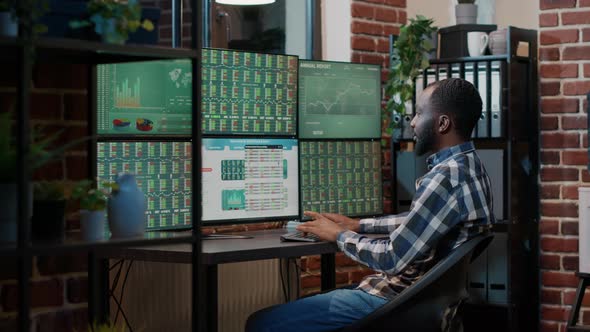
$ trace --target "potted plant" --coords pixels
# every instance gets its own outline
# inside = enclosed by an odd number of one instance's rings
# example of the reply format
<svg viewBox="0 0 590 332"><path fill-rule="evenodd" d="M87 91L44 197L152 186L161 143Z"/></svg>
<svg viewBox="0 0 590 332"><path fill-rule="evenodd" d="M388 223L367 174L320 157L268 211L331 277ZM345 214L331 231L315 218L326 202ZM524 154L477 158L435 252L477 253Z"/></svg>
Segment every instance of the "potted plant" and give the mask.
<svg viewBox="0 0 590 332"><path fill-rule="evenodd" d="M70 27L75 29L94 25L94 31L100 36L104 42L116 44L123 44L128 38L130 32L134 32L141 28L151 32L154 28L153 24L149 19L141 20L141 7L137 0L90 0L87 5L88 14L90 15L87 20L75 21L70 22Z"/></svg>
<svg viewBox="0 0 590 332"><path fill-rule="evenodd" d="M475 5L475 0L458 0L458 4L455 7L456 24L476 24L477 18L477 5Z"/></svg>
<svg viewBox="0 0 590 332"><path fill-rule="evenodd" d="M404 116L408 113L406 109L412 109L412 102L415 90L415 80L417 76L421 74L423 70L429 67L429 53L433 48L431 36L438 29L433 26L433 20L425 18L424 16L419 15L415 18L409 19L410 23L401 27L399 35L394 44L392 55L390 61L390 70L385 87L385 94L389 98L382 114L382 120L384 124L386 136L392 136L394 128L400 128Z"/></svg>
<svg viewBox="0 0 590 332"><path fill-rule="evenodd" d="M101 188L96 188L91 180L82 180L73 188L71 197L79 201L80 209L80 223L81 235L84 240L91 241L100 240L104 238L105 230L105 212L108 199L110 194L109 190L117 190L117 183L105 181L101 183Z"/></svg>
<svg viewBox="0 0 590 332"><path fill-rule="evenodd" d="M5 208L0 211L0 243L7 242L15 242L17 231L17 185L16 181L17 175L17 153L15 143L15 139L12 134L11 112L0 113L0 206L13 208ZM30 173L48 162L55 159L68 149L92 137L85 137L71 141L61 146L51 147L60 134L59 132L49 135L43 135L38 128L33 128L31 136L28 153L25 159L27 168L25 172ZM33 188L30 184L29 191L29 218L32 214L33 204Z"/></svg>
<svg viewBox="0 0 590 332"><path fill-rule="evenodd" d="M67 184L62 181L41 181L33 184L33 213L31 221L31 230L33 239L50 240L62 240L65 233L65 215Z"/></svg>

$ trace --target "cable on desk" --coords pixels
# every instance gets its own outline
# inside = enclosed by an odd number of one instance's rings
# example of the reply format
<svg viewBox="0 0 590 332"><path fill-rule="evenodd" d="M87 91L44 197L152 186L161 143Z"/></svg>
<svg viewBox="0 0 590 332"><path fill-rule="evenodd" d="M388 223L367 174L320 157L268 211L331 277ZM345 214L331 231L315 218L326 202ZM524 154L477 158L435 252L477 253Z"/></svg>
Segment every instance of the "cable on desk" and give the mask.
<svg viewBox="0 0 590 332"><path fill-rule="evenodd" d="M123 263L124 260L122 259L120 260L109 267L109 272L115 268L119 265Z"/></svg>
<svg viewBox="0 0 590 332"><path fill-rule="evenodd" d="M287 294L283 272L283 268L282 263L283 263L281 259L279 259L279 271L283 293L285 299L285 303L289 302L289 298Z"/></svg>
<svg viewBox="0 0 590 332"><path fill-rule="evenodd" d="M120 260L120 261L116 263L109 267L109 271L113 270L118 264L119 268L114 278L113 284L111 289L109 289L110 295L113 299L117 305L117 311L115 319L113 325L116 326L117 319L120 311L129 331L130 332L134 331L133 330L129 321L123 310L122 306L122 302L124 291L124 289L133 260L129 262L124 280L122 285L120 297L120 301L116 297L115 293L120 277L124 263L124 260Z"/></svg>

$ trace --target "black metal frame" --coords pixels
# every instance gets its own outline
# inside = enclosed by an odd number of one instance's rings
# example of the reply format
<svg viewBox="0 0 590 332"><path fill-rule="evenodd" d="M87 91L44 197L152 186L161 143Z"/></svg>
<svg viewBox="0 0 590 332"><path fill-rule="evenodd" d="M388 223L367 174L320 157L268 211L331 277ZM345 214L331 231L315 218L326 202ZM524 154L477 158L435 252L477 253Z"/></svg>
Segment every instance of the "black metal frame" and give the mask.
<svg viewBox="0 0 590 332"><path fill-rule="evenodd" d="M486 79L487 132L491 135L491 80L492 64L500 62L501 88L502 136L496 137L474 138L475 146L480 149L500 149L504 151L504 205L504 219L494 226L494 231L508 233L507 254L507 304L503 306L484 304L490 311L473 311L478 317L466 317L476 322L481 329L481 321L506 321L506 326L501 330L514 331L533 331L538 329L539 319L539 300L540 288L539 281L538 226L540 211L538 176L539 172L539 136L537 56L537 31L510 27L507 33L508 50L506 55L498 55L430 60L431 67L423 71L423 88L427 83L427 70L435 68L436 81L447 76L458 69L459 77L465 78L465 64L473 64L475 86L479 78L478 72L480 63L485 63ZM401 143L412 141L408 139L397 139L393 137L391 143L392 165L392 201L394 205L394 212L400 212L397 197L397 188L396 151L400 151ZM515 55L519 42L529 42L529 57L523 57ZM446 76L438 77L441 66L446 72Z"/></svg>
<svg viewBox="0 0 590 332"><path fill-rule="evenodd" d="M26 166L26 157L29 151L30 123L30 105L32 70L35 61L43 63L59 63L90 64L88 101L89 119L91 123L97 119L95 115L96 105L94 98L97 90L92 78L96 77L96 64L164 59L188 58L192 60L192 68L195 81L193 88L193 100L200 100L201 89L200 62L200 52L194 51L201 49L203 41L202 20L203 16L204 0L191 0L193 25L191 45L192 49L178 49L162 47L129 45L113 45L94 42L56 38L41 38L34 40L30 29L19 21L19 38L0 37L0 60L5 65L16 65L19 77L17 87L17 122L16 126L17 176L17 203L18 240L15 246L0 246L1 256L12 256L17 258L18 300L18 310L17 327L18 331L29 332L31 323L30 319L31 289L29 280L32 273L32 260L34 255L69 253L81 250L88 251L89 298L88 303L88 313L89 321L105 322L108 318L109 293L108 260L97 258L97 250L119 246L138 246L159 244L188 243L192 245L193 284L192 291L192 331L203 331L205 324L204 309L205 305L203 272L200 268L202 262L201 251L201 207L198 195L193 195L192 232L190 233L153 239L141 238L106 240L94 242L74 241L69 240L58 243L32 243L30 235L30 222L27 217L29 210L28 204L30 193L28 189L31 179L31 175ZM199 174L201 167L200 147L201 135L200 111L195 113L192 119L193 160L192 167L193 174ZM90 174L95 176L96 150L96 138L88 143ZM180 37L182 24L180 20L175 26L176 32L175 44L180 47ZM181 0L173 0L175 13L182 14ZM192 181L194 192L201 192L201 181ZM96 129L90 124L90 135L95 137ZM34 58L31 52L31 46L35 47Z"/></svg>

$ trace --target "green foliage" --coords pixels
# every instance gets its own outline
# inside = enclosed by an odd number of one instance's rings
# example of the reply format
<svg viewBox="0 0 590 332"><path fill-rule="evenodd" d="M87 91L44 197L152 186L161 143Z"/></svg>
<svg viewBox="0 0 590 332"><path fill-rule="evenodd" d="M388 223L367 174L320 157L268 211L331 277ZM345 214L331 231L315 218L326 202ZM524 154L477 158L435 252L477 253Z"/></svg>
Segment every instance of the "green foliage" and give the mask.
<svg viewBox="0 0 590 332"><path fill-rule="evenodd" d="M401 27L399 36L395 42L392 56L390 61L391 66L388 78L385 88L385 94L389 98L382 114L382 120L389 125L385 132L391 135L393 128L399 126L399 122L393 121L395 114L400 115L405 113L405 103L412 100L413 94L415 90L414 85L415 78L425 69L429 67L428 53L434 48L429 37L438 29L432 25L434 20L425 18L424 16L419 15L415 18L409 19L410 23Z"/></svg>
<svg viewBox="0 0 590 332"><path fill-rule="evenodd" d="M29 172L33 171L47 163L58 158L68 149L85 141L93 137L85 137L73 140L61 146L50 148L61 133L60 131L50 135L44 135L38 126L32 129L29 145L29 150L26 159L26 164ZM12 131L11 112L0 113L0 183L8 183L16 181L16 142L13 136Z"/></svg>
<svg viewBox="0 0 590 332"><path fill-rule="evenodd" d="M91 325L88 326L88 328L87 332L125 332L125 328L124 326L120 326L118 327L110 323L106 323L100 324L95 322Z"/></svg>
<svg viewBox="0 0 590 332"><path fill-rule="evenodd" d="M134 32L140 27L151 32L154 28L153 23L149 20L141 20L141 7L137 0L91 0L87 5L87 9L90 16L88 20L76 21L70 22L70 27L75 28L79 28L94 25L95 32L103 37L108 43L124 43L128 38L129 32Z"/></svg>
<svg viewBox="0 0 590 332"><path fill-rule="evenodd" d="M101 188L97 188L93 185L93 181L87 179L79 182L72 191L72 198L80 201L80 209L97 211L105 209L108 198L110 194L110 190L114 191L118 191L118 183L106 181L101 182Z"/></svg>
<svg viewBox="0 0 590 332"><path fill-rule="evenodd" d="M33 186L34 194L33 196L35 200L40 201L57 201L65 199L69 190L69 186L65 182L61 181L38 181L40 182L35 182Z"/></svg>

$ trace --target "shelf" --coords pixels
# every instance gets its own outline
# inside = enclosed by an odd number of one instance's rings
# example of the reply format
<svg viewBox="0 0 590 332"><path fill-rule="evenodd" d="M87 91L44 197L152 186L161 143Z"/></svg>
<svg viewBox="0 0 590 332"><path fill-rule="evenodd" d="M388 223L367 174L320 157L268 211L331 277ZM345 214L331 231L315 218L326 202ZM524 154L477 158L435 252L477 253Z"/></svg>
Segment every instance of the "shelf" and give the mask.
<svg viewBox="0 0 590 332"><path fill-rule="evenodd" d="M198 58L198 53L190 49L185 49L146 45L120 45L81 40L60 38L40 38L36 43L36 58L38 62L59 63L95 64L153 60L164 59L189 59ZM0 60L6 62L13 62L17 60L19 47L24 45L23 41L16 38L6 37L0 37Z"/></svg>
<svg viewBox="0 0 590 332"><path fill-rule="evenodd" d="M10 244L0 245L0 256L13 256L26 251L32 255L47 255L60 254L70 252L77 250L83 250L132 246L136 247L148 245L157 245L187 243L192 243L193 240L191 231L169 232L155 231L153 232L145 232L143 236L128 238L112 238L95 241L87 241L80 239L80 232L75 232L67 233L64 241L33 241L31 246L27 248L16 248L16 244Z"/></svg>
<svg viewBox="0 0 590 332"><path fill-rule="evenodd" d="M430 60L430 64L434 65L443 64L449 64L467 62L478 62L509 60L509 57L506 53L502 55L489 55L473 57L466 57L448 58L434 59ZM528 59L527 57L523 59Z"/></svg>

